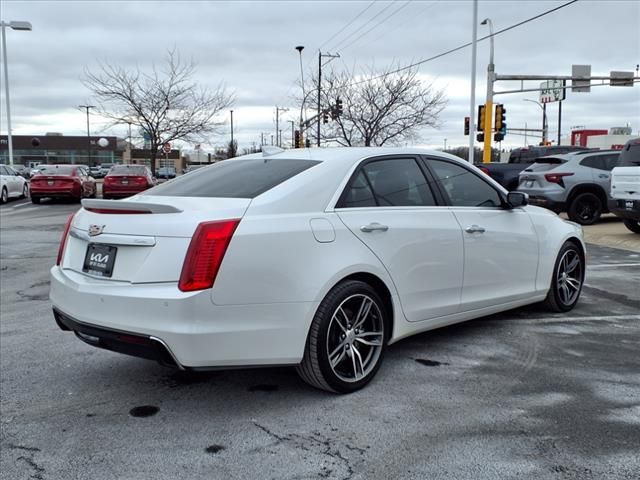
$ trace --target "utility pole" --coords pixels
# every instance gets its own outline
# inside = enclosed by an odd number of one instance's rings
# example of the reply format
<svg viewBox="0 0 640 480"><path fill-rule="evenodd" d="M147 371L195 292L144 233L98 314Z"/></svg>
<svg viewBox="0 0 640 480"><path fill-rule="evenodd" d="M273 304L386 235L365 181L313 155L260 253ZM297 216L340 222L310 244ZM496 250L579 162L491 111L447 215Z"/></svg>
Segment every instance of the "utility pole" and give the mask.
<svg viewBox="0 0 640 480"><path fill-rule="evenodd" d="M276 107L276 144L277 146L281 146L281 138L279 141L278 131L279 133L279 112L286 112L290 110L287 108L281 108L277 106Z"/></svg>
<svg viewBox="0 0 640 480"><path fill-rule="evenodd" d="M295 148L294 142L295 132L295 121L293 120L288 120L289 123L291 123L291 147L292 149Z"/></svg>
<svg viewBox="0 0 640 480"><path fill-rule="evenodd" d="M317 113L318 116L317 121L317 146L320 147L321 127L321 102L322 68L322 58L324 57L332 59L341 57L337 54L333 55L329 53L323 54L319 49L318 60L318 74Z"/></svg>
<svg viewBox="0 0 640 480"><path fill-rule="evenodd" d="M89 111L91 108L95 108L95 106L93 105L79 105L78 108L82 108L86 109L86 114L87 132L87 136L88 158L88 165L91 166L92 160L91 151L90 130L89 115Z"/></svg>

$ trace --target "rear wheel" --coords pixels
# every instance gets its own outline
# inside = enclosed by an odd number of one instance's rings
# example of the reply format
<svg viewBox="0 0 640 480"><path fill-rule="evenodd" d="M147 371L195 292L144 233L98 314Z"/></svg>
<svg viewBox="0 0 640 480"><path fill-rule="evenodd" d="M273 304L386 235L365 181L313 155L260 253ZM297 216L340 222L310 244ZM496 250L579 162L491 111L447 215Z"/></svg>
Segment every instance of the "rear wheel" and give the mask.
<svg viewBox="0 0 640 480"><path fill-rule="evenodd" d="M28 185L25 183L23 187L22 193L20 198L24 199L25 198L28 196Z"/></svg>
<svg viewBox="0 0 640 480"><path fill-rule="evenodd" d="M386 313L384 304L375 290L369 285L360 281L345 281L332 289L322 301L311 324L303 359L297 370L304 381L317 388L334 392L349 393L364 387L375 375L381 364L386 340Z"/></svg>
<svg viewBox="0 0 640 480"><path fill-rule="evenodd" d="M585 271L583 258L580 250L573 242L566 242L561 249L557 257L550 288L545 301L545 306L551 310L557 312L566 312L574 308L578 301L583 284Z"/></svg>
<svg viewBox="0 0 640 480"><path fill-rule="evenodd" d="M7 187L3 187L1 192L0 195L0 203L6 203L8 200L8 192L6 188Z"/></svg>
<svg viewBox="0 0 640 480"><path fill-rule="evenodd" d="M631 231L637 234L640 234L640 221L637 220L625 219L624 218L623 222L626 227Z"/></svg>
<svg viewBox="0 0 640 480"><path fill-rule="evenodd" d="M569 218L573 221L582 225L590 225L598 221L602 213L602 201L596 194L587 192L577 195L571 202L567 211Z"/></svg>

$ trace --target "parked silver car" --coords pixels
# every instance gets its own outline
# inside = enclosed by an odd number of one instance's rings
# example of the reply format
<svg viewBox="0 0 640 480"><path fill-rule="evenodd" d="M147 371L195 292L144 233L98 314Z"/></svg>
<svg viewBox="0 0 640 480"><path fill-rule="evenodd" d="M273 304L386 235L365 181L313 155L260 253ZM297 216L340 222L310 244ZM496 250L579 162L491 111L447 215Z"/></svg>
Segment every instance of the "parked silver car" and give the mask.
<svg viewBox="0 0 640 480"><path fill-rule="evenodd" d="M589 225L598 221L602 213L608 213L608 206L610 175L611 170L615 167L619 157L619 151L584 151L538 158L535 163L520 173L518 190L527 193L531 204L546 207L558 213L566 211L571 220L582 225Z"/></svg>

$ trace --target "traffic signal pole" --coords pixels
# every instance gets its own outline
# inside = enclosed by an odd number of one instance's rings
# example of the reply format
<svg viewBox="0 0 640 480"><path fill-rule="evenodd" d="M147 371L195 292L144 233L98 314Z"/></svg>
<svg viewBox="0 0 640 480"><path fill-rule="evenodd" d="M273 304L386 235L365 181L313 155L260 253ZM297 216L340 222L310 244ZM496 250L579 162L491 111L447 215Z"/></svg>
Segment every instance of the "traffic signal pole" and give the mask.
<svg viewBox="0 0 640 480"><path fill-rule="evenodd" d="M495 79L494 50L494 43L492 23L490 19L485 19L482 23L488 23L490 28L490 60L487 69L487 92L485 106L485 121L483 126L484 136L483 163L489 163L491 160L491 150L493 117L493 84Z"/></svg>

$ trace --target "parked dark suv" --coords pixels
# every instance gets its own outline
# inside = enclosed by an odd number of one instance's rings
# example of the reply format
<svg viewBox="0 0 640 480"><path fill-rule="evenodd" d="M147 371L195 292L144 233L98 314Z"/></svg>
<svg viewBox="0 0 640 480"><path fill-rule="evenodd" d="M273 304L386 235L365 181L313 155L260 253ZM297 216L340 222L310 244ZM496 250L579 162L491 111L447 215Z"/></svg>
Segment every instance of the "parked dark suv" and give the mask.
<svg viewBox="0 0 640 480"><path fill-rule="evenodd" d="M616 166L612 171L611 180L611 198L609 202L609 208L612 213L622 218L626 227L633 232L640 234L640 137L627 142L623 148Z"/></svg>

